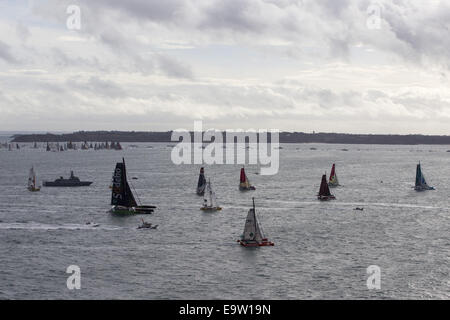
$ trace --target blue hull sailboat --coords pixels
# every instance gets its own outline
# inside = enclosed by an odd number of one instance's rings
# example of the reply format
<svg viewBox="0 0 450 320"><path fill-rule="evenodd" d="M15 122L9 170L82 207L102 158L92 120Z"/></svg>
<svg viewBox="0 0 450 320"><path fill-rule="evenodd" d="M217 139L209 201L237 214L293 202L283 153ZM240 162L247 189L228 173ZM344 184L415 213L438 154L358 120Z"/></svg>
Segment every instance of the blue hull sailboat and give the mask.
<svg viewBox="0 0 450 320"><path fill-rule="evenodd" d="M417 164L416 173L415 187L413 188L417 191L434 190L435 190L435 188L431 186L428 185L422 172L421 167L421 163Z"/></svg>

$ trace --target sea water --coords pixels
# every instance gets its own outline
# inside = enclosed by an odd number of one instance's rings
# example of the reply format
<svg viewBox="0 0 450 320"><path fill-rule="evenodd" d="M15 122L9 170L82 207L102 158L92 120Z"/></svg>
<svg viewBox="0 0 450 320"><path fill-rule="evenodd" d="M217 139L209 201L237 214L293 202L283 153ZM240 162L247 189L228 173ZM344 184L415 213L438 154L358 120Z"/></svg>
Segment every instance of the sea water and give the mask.
<svg viewBox="0 0 450 320"><path fill-rule="evenodd" d="M393 146L314 144L282 144L279 172L272 176L257 175L257 166L246 165L247 174L256 191L238 191L240 165L205 165L206 178L211 178L222 212L201 212L202 198L195 193L200 165L173 165L170 155L172 148L165 143L123 143L124 150L46 152L42 142L39 149L21 143L21 150L0 149L0 299L323 299L450 299L450 202L450 159L449 146ZM141 204L158 206L153 215L119 217L110 214L110 185L115 163L126 159L128 178ZM236 242L241 233L254 196L260 222L269 240L275 242L275 247L243 248ZM33 165L39 182L69 175L71 170L82 180L94 181L91 186L75 188L42 188L40 192L29 192L26 188L29 168ZM341 186L332 190L338 200L320 203L316 198L322 174L329 172L334 162ZM436 191L418 192L413 190L416 165L420 161L428 184L436 187ZM81 289L68 290L66 269L72 265L79 266ZM369 289L367 268L373 265L380 267L380 289ZM143 219L159 226L156 230L136 229Z"/></svg>

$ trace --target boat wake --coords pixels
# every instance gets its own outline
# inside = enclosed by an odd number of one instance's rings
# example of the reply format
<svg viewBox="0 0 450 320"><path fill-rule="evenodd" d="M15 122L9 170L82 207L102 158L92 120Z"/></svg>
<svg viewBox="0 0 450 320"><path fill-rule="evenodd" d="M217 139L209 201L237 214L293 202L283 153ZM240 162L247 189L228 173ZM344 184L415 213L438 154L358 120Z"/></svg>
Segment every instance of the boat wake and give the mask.
<svg viewBox="0 0 450 320"><path fill-rule="evenodd" d="M430 209L433 210L450 210L450 207L442 207L421 205L402 203L391 203L369 202L335 202L330 204L333 206L336 207L342 206L343 207L352 206L375 207L385 207L408 208ZM285 205L282 207L275 207L269 209L283 209L281 210L289 209L293 209L297 208L302 205L305 206L316 205L320 205L320 202L314 201L289 201L275 200L271 200L267 202L263 200L260 201L267 204L275 202L282 203Z"/></svg>
<svg viewBox="0 0 450 320"><path fill-rule="evenodd" d="M120 229L119 227L109 226L105 226L93 223L89 224L63 224L59 225L53 224L45 224L36 222L28 221L19 221L15 222L0 222L0 229L5 230L66 230L100 230L98 229L105 230L116 230Z"/></svg>

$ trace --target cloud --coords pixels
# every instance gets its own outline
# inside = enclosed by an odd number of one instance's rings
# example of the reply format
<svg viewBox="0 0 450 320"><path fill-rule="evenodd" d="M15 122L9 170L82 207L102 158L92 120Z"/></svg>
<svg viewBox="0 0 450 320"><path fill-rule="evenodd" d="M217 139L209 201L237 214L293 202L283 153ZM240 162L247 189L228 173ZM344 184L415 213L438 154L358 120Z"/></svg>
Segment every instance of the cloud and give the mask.
<svg viewBox="0 0 450 320"><path fill-rule="evenodd" d="M25 41L29 38L31 34L27 26L20 22L16 24L16 30L17 34L21 40Z"/></svg>
<svg viewBox="0 0 450 320"><path fill-rule="evenodd" d="M0 100L2 126L42 126L35 129L97 129L96 124L105 129L170 129L189 126L194 119L202 118L218 128L256 126L295 130L358 132L393 132L417 130L427 133L449 133L442 119L450 118L449 81L447 75L450 64L450 5L440 1L377 1L380 8L380 29L369 29L367 25L369 0L176 0L132 0L64 1L50 0L36 3L32 10L11 22L7 12L0 20L0 49L2 94ZM78 4L81 9L81 30L67 30L66 25L68 4Z"/></svg>
<svg viewBox="0 0 450 320"><path fill-rule="evenodd" d="M96 76L91 76L87 81L83 81L75 78L67 79L66 84L70 89L74 90L79 93L84 94L89 94L102 97L115 99L118 98L123 98L127 97L127 94L120 85L110 80L105 80L100 78Z"/></svg>
<svg viewBox="0 0 450 320"><path fill-rule="evenodd" d="M14 56L11 51L11 47L7 44L3 42L0 39L0 59L2 59L8 63L13 64L19 63L18 62L18 61Z"/></svg>

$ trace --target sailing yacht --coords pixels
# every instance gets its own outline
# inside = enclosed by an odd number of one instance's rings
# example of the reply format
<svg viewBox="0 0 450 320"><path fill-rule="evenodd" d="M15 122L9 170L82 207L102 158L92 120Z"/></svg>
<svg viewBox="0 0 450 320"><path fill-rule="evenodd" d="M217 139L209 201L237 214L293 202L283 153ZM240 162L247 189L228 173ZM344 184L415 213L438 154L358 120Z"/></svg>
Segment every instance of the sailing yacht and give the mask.
<svg viewBox="0 0 450 320"><path fill-rule="evenodd" d="M430 185L429 187L422 172L420 161L418 165L417 163L416 174L415 187L413 188L417 191L434 190L436 189Z"/></svg>
<svg viewBox="0 0 450 320"><path fill-rule="evenodd" d="M132 192L127 180L126 171L125 161L123 158L123 161L116 164L116 167L114 172L113 179L111 202L112 207L111 212L117 214L152 214L156 206L138 205Z"/></svg>
<svg viewBox="0 0 450 320"><path fill-rule="evenodd" d="M339 186L339 184L337 176L335 170L335 164L333 164L332 167L328 183L329 187L335 187Z"/></svg>
<svg viewBox="0 0 450 320"><path fill-rule="evenodd" d="M33 167L32 166L29 173L28 184L28 190L32 192L40 191L41 188L37 186L36 175Z"/></svg>
<svg viewBox="0 0 450 320"><path fill-rule="evenodd" d="M318 196L318 199L322 201L330 200L334 200L336 199L334 195L331 194L327 181L326 176L326 174L325 173L322 177L320 188Z"/></svg>
<svg viewBox="0 0 450 320"><path fill-rule="evenodd" d="M253 206L248 212L244 228L244 232L240 240L237 240L242 246L247 247L272 246L274 246L274 243L269 241L265 236L259 223L257 218L254 198L252 198L253 202Z"/></svg>
<svg viewBox="0 0 450 320"><path fill-rule="evenodd" d="M200 210L207 211L219 211L223 209L217 205L217 201L215 193L212 189L211 182L210 184L210 179L208 179L204 196L204 202L203 206Z"/></svg>
<svg viewBox="0 0 450 320"><path fill-rule="evenodd" d="M199 178L198 180L197 189L196 191L198 195L204 195L205 190L206 186L206 179L204 173L204 169L203 166L200 170Z"/></svg>
<svg viewBox="0 0 450 320"><path fill-rule="evenodd" d="M254 190L256 189L255 187L251 185L245 172L244 168L241 168L239 190L244 191L250 190Z"/></svg>

